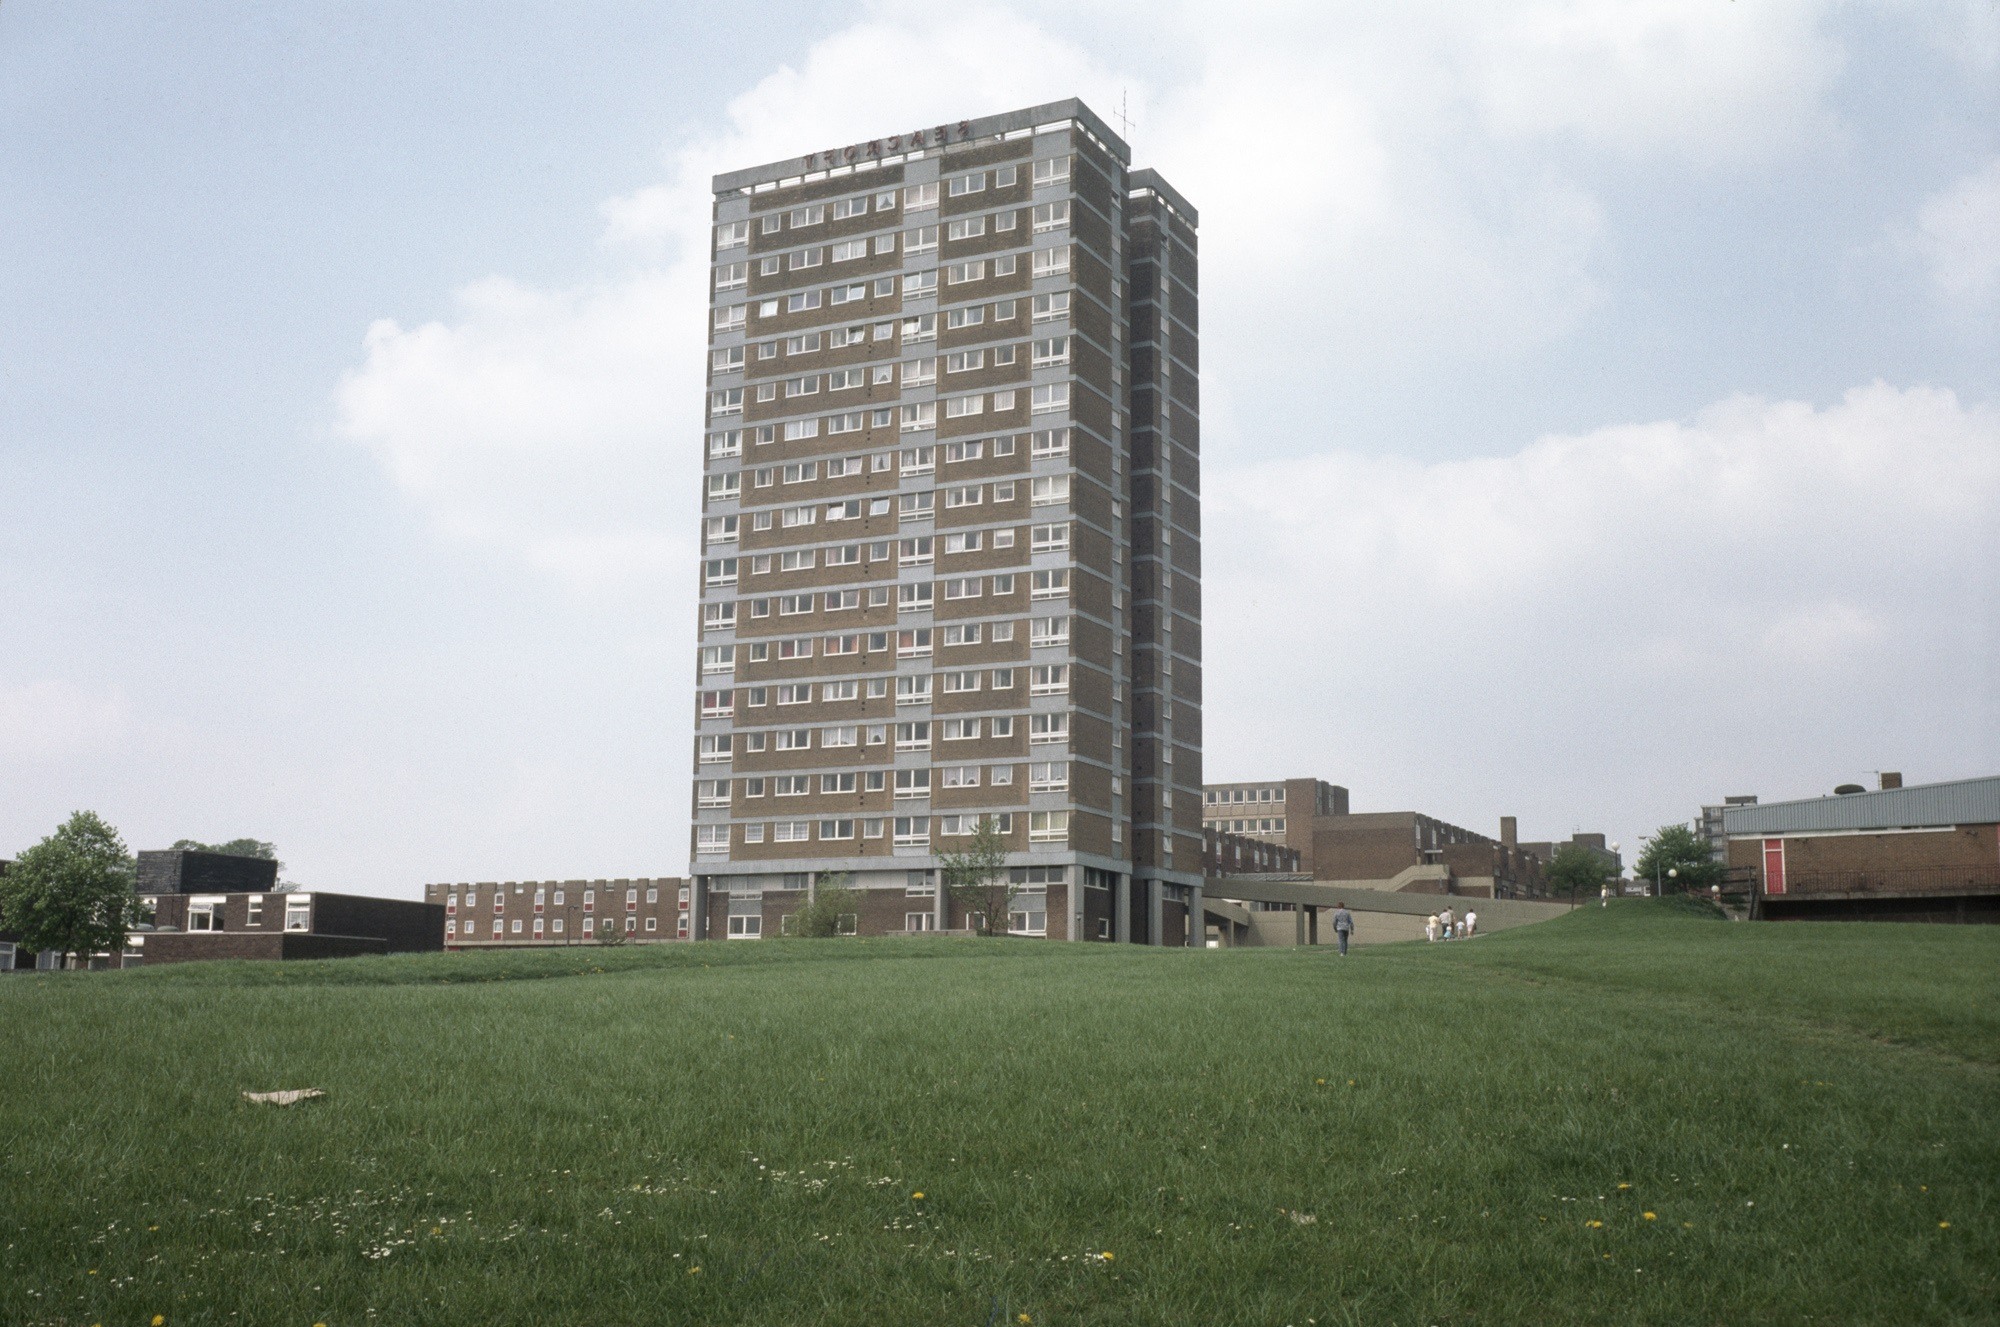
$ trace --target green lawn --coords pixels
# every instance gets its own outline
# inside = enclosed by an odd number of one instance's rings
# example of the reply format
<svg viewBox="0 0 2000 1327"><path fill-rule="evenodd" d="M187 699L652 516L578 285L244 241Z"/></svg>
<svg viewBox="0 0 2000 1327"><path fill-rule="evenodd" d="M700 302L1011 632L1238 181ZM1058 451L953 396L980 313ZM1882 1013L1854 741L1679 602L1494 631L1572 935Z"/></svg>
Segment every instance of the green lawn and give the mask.
<svg viewBox="0 0 2000 1327"><path fill-rule="evenodd" d="M954 939L790 941L12 976L0 985L0 1322L86 1324L599 1324L1262 1324L1995 1322L2000 1300L2000 928L1724 923L1664 904L1626 903L1467 943L1328 951L1181 951ZM290 1110L247 1105L239 1091L299 1086L330 1094Z"/></svg>

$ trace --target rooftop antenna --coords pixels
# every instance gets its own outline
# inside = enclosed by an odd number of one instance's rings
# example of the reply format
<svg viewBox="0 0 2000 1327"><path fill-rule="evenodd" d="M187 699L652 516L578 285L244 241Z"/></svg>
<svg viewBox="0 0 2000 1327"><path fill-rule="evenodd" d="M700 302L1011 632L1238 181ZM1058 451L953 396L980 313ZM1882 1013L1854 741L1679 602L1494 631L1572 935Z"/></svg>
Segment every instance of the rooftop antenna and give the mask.
<svg viewBox="0 0 2000 1327"><path fill-rule="evenodd" d="M1129 145L1131 134L1131 125L1128 112L1128 96L1126 90L1121 87L1121 98L1117 113L1117 119L1119 120L1121 136L1125 138Z"/></svg>

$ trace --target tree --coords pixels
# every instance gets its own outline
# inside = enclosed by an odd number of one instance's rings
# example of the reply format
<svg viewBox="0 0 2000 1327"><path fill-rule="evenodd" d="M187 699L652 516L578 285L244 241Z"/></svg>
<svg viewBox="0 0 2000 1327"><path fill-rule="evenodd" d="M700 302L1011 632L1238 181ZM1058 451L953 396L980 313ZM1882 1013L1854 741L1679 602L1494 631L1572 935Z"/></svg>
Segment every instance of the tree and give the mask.
<svg viewBox="0 0 2000 1327"><path fill-rule="evenodd" d="M5 876L0 876L0 917L27 949L73 955L86 967L91 953L121 953L129 930L138 919L134 864L117 832L93 812L78 811L53 834L22 853Z"/></svg>
<svg viewBox="0 0 2000 1327"><path fill-rule="evenodd" d="M855 933L859 907L859 897L850 886L850 875L842 872L828 872L819 877L811 898L790 918L791 926L788 933L795 936L822 938Z"/></svg>
<svg viewBox="0 0 2000 1327"><path fill-rule="evenodd" d="M982 817L965 852L939 853L940 873L949 898L965 913L979 915L981 935L1007 934L1011 905L1020 891L1005 864L1006 842L992 817Z"/></svg>
<svg viewBox="0 0 2000 1327"><path fill-rule="evenodd" d="M1646 844L1634 867L1634 878L1650 883L1657 880L1662 889L1706 893L1711 885L1720 883L1726 873L1726 866L1712 857L1710 846L1695 835L1687 824L1675 824L1662 827Z"/></svg>
<svg viewBox="0 0 2000 1327"><path fill-rule="evenodd" d="M628 937L618 917L613 915L603 917L597 931L598 944L605 946L623 945Z"/></svg>
<svg viewBox="0 0 2000 1327"><path fill-rule="evenodd" d="M1578 844L1568 843L1557 849L1546 871L1546 880L1551 891L1559 896L1566 896L1573 905L1580 895L1587 898L1597 895L1606 881L1614 874L1611 862L1602 854Z"/></svg>

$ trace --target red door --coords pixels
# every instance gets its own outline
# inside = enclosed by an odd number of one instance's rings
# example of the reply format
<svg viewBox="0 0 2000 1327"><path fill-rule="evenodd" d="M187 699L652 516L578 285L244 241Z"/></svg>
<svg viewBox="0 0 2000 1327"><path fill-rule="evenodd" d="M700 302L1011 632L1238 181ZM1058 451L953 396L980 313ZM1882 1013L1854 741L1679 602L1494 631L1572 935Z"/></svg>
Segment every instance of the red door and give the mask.
<svg viewBox="0 0 2000 1327"><path fill-rule="evenodd" d="M1764 891L1767 895L1783 895L1786 891L1784 839L1767 839L1763 841Z"/></svg>

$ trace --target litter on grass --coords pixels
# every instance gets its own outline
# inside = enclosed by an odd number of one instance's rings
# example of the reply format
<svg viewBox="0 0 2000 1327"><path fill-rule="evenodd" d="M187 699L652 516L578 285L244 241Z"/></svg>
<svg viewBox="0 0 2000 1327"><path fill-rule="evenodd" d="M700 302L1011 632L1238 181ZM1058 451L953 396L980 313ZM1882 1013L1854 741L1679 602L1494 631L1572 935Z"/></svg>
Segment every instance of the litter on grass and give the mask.
<svg viewBox="0 0 2000 1327"><path fill-rule="evenodd" d="M259 1104L271 1104L281 1106L290 1106L300 1101L323 1097L327 1094L323 1090L315 1088L308 1089L291 1089L269 1092L243 1092L242 1096L248 1101Z"/></svg>

